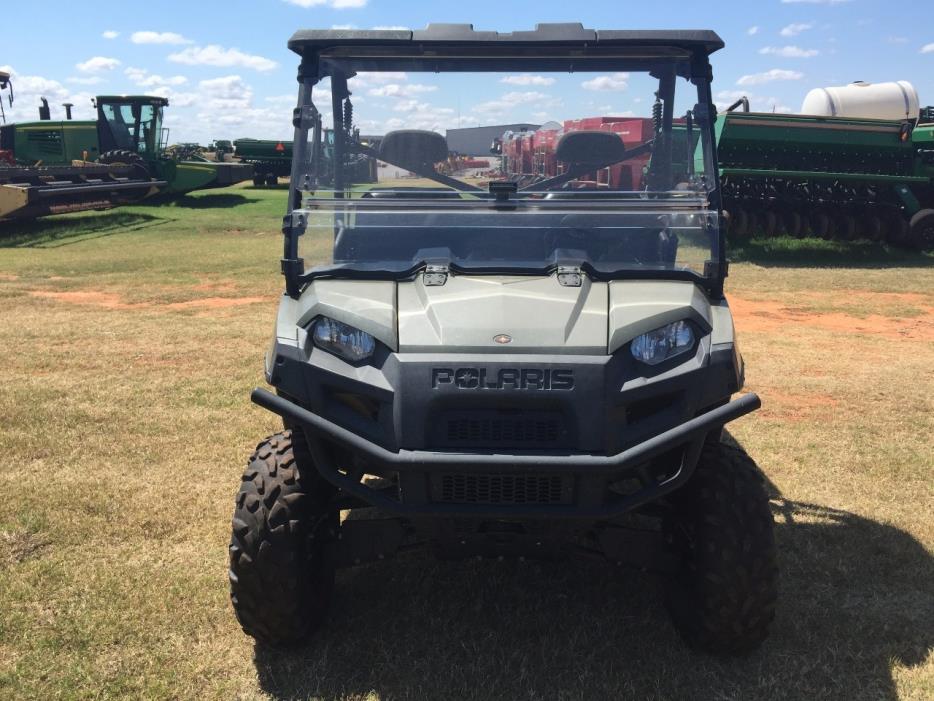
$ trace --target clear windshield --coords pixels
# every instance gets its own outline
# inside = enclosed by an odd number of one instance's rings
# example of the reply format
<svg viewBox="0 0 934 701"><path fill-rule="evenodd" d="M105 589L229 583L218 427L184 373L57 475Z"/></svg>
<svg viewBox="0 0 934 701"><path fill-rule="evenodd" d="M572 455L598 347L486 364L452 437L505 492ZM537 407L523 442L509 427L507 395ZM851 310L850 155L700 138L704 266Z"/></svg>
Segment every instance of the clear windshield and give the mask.
<svg viewBox="0 0 934 701"><path fill-rule="evenodd" d="M530 70L529 58L517 62L517 70L473 71L447 61L444 70L385 70L379 59L322 59L318 84L305 94L305 109L314 115L315 127L296 130L306 147L297 151L296 187L308 226L299 248L307 269L405 270L435 260L469 269L524 270L560 265L586 265L603 272L639 269L691 271L703 276L705 260L717 260L717 219L707 208L707 195L717 182L710 146L710 114L703 100L705 86L692 83L687 60L669 59L618 66L605 59L588 71L568 60L540 62L549 70ZM425 61L414 61L410 67L424 69Z"/></svg>
<svg viewBox="0 0 934 701"><path fill-rule="evenodd" d="M149 104L127 103L121 104L107 103L102 105L102 111L114 140L117 148L137 153L144 154L154 153L157 149L160 130L162 113L161 108Z"/></svg>

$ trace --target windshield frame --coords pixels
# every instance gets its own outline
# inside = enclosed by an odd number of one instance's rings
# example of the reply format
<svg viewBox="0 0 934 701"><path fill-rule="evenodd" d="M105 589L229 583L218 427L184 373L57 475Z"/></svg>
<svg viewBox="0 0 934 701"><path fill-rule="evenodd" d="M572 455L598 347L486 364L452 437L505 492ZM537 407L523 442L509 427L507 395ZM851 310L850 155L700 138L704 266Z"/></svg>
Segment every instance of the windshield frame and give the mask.
<svg viewBox="0 0 934 701"><path fill-rule="evenodd" d="M317 189L317 159L313 151L320 149L323 124L319 110L312 100L312 90L323 78L331 78L336 157L344 153L344 134L338 127L341 95L347 91L348 70L433 72L486 71L492 72L557 69L578 72L593 70L655 70L662 85L666 76L657 74L659 66L672 66L669 72L672 94L676 77L685 78L697 88L697 106L701 113L693 124L704 144L705 173L718 174L714 128L716 112L711 93L712 74L706 48L692 50L666 44L604 47L513 47L481 42L477 45L449 47L447 52L433 47L430 53L418 45L334 45L314 51L305 48L299 74L298 106L294 112L295 133L288 205L283 230L285 237L282 265L289 295L297 296L312 279L328 277L405 280L413 277L426 266L423 260L405 271L356 269L344 264L306 271L298 252L298 239L304 232L308 219L303 194ZM723 228L718 217L713 217L716 260L706 262L703 275L687 270L623 269L609 275L585 264L580 269L594 279L687 279L704 286L714 297L721 295L726 268ZM719 177L712 176L704 199L688 202L685 197L654 197L651 204L658 209L670 208L721 213ZM554 273L556 263L536 268L463 268L453 264L450 271L474 274L518 274L541 275ZM470 206L497 207L497 200L481 190ZM614 197L611 205L621 210L640 205L633 198ZM673 99L664 117L669 143L673 116ZM333 199L344 200L343 184L335 183ZM433 207L451 207L455 203L434 201ZM417 203L408 198L403 205L410 208ZM353 207L365 206L360 199L353 200ZM464 207L464 200L459 200L455 206Z"/></svg>

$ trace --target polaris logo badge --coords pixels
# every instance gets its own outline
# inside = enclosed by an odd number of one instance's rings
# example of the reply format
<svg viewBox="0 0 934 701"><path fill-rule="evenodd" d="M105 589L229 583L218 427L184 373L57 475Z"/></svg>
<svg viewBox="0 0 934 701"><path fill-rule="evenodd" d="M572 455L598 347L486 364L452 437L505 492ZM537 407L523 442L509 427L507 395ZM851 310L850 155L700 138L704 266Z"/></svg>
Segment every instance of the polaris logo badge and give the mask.
<svg viewBox="0 0 934 701"><path fill-rule="evenodd" d="M432 368L432 389L438 389L444 386L452 386L461 389L490 390L572 390L575 384L572 370L557 370L526 368L504 368L492 373L485 368L467 367L458 368Z"/></svg>

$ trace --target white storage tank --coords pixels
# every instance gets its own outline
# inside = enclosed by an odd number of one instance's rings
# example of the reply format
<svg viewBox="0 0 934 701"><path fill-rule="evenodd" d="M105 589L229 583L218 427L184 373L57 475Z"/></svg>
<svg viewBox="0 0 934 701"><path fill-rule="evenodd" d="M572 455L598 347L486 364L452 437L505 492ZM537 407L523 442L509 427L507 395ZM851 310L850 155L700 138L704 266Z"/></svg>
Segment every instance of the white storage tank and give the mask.
<svg viewBox="0 0 934 701"><path fill-rule="evenodd" d="M833 117L866 118L894 120L918 120L920 113L920 104L917 92L912 84L906 81L876 83L856 82L846 86L813 89L806 95L800 114Z"/></svg>

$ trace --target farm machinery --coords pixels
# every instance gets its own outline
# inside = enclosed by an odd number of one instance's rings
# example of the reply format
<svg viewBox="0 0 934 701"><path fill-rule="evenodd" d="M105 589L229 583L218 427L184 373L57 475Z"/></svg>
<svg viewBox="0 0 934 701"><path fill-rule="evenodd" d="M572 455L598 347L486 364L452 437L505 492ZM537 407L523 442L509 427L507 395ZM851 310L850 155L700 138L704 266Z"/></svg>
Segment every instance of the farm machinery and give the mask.
<svg viewBox="0 0 934 701"><path fill-rule="evenodd" d="M233 142L236 156L241 162L253 165L253 185L258 186L276 186L279 177L288 177L291 171L293 154L293 142L283 140L264 140L248 138L241 138ZM375 183L377 179L377 164L375 159L361 154L348 155L351 176L356 183ZM334 133L332 129L322 129L323 140L318 157L320 161L320 183L325 186L329 169L328 163L334 156ZM378 142L378 137L361 137L356 129L348 136L353 142L368 146L375 146Z"/></svg>
<svg viewBox="0 0 934 701"><path fill-rule="evenodd" d="M897 119L893 113L881 117L775 114L750 112L748 100L741 99L717 117L715 125L724 210L729 214L731 236L738 241L756 235L769 237L783 234L845 240L867 238L913 248L934 246L934 127L927 111L914 108ZM596 117L565 121L561 127L505 134L494 150L501 155L504 175L528 182L561 174L564 166L555 160L555 145L562 134L583 129L596 129L618 133L627 143L638 144L651 137L657 118ZM575 180L574 186L640 190L648 186L643 178L650 158L645 155L626 164L618 164ZM695 158L696 142L688 143L690 125L683 120L674 126L671 138L674 152L681 155L679 168L686 169Z"/></svg>
<svg viewBox="0 0 934 701"><path fill-rule="evenodd" d="M171 156L166 147L167 129L162 127L163 109L169 104L166 98L145 96L101 96L96 99L97 120L70 120L70 105L66 105L66 120L52 121L47 101L43 100L38 121L0 126L0 153L7 166L0 169L0 219L33 217L91 209L105 209L159 194L178 194L200 189L226 186L250 178L250 166L230 163L217 164L201 159L187 160Z"/></svg>

